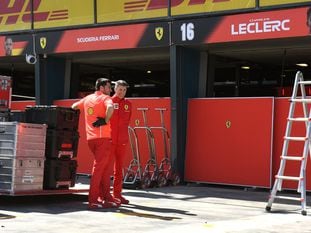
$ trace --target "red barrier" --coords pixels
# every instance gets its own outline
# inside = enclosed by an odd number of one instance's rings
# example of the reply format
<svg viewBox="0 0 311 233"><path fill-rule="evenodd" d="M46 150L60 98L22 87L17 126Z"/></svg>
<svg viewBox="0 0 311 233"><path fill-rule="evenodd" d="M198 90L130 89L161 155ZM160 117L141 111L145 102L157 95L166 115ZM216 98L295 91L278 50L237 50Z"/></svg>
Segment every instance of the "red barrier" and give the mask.
<svg viewBox="0 0 311 233"><path fill-rule="evenodd" d="M204 182L237 185L241 185L263 187L270 187L271 183L271 164L272 142L273 106L273 98L223 98L219 99L189 99L188 112L187 140L186 149L185 176L186 181Z"/></svg>

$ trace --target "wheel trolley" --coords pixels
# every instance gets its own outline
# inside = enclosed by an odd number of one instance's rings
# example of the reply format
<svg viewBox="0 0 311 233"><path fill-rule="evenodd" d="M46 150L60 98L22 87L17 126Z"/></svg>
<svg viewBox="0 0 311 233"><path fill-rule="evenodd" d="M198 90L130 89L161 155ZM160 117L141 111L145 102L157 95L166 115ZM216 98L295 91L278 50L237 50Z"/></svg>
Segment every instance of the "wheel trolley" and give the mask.
<svg viewBox="0 0 311 233"><path fill-rule="evenodd" d="M132 187L136 188L140 187L142 178L142 170L140 162L140 157L138 141L137 135L135 129L129 126L128 128L129 140L133 157L133 159L131 160L123 179L123 186L129 188L127 187Z"/></svg>
<svg viewBox="0 0 311 233"><path fill-rule="evenodd" d="M180 183L180 177L174 170L173 172L172 165L170 155L170 138L169 133L166 127L165 128L164 115L164 111L168 110L165 108L155 108L156 111L159 111L160 115L160 118L161 126L154 127L150 127L152 131L153 130L160 130L162 134L163 143L164 147L164 157L161 161L159 165L159 170L158 174L157 181L159 187L162 187L168 184L176 185Z"/></svg>
<svg viewBox="0 0 311 233"><path fill-rule="evenodd" d="M148 162L147 160L142 176L141 185L142 188L146 188L156 186L157 184L158 177L158 173L159 169L157 163L157 159L155 149L155 141L154 136L151 130L148 126L146 113L148 110L148 108L137 108L137 110L142 111L144 126L140 126L134 127L134 130L144 130L146 133L147 142L148 146L149 156Z"/></svg>

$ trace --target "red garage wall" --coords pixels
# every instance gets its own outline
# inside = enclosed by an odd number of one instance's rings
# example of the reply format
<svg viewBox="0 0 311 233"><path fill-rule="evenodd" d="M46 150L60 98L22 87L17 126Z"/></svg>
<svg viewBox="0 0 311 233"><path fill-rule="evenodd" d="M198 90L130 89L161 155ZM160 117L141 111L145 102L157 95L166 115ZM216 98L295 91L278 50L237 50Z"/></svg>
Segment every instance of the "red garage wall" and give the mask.
<svg viewBox="0 0 311 233"><path fill-rule="evenodd" d="M273 98L223 98L219 99L189 99L188 112L187 140L186 151L185 174L185 181L191 181L225 184L265 187L270 187L271 177L272 139L273 113Z"/></svg>

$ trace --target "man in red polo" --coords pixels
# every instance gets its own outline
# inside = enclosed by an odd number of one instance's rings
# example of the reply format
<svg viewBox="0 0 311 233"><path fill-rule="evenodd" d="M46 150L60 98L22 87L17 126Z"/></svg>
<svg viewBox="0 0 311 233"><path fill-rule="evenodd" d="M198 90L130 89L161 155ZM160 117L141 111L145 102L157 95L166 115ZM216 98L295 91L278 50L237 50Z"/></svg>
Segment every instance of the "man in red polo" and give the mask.
<svg viewBox="0 0 311 233"><path fill-rule="evenodd" d="M111 125L112 143L112 154L115 160L114 167L114 177L113 192L114 198L119 199L122 204L129 204L129 201L121 195L123 179L122 174L122 170L125 153L126 146L128 142L129 138L128 133L128 128L131 116L132 110L132 105L130 101L125 98L126 93L129 86L125 80L119 80L115 82L114 89L115 93L112 98L114 107L114 113L110 121Z"/></svg>
<svg viewBox="0 0 311 233"><path fill-rule="evenodd" d="M111 130L109 121L113 113L113 103L111 97L109 96L111 92L111 80L104 78L100 78L96 81L95 88L95 92L74 103L72 106L73 109L80 109L80 111L84 113L86 134L89 148L94 155L94 160L91 181L90 180L89 203L89 208L100 208L98 207L107 208L116 207L120 204L115 202L110 193L110 175L108 169L109 162L111 162Z"/></svg>

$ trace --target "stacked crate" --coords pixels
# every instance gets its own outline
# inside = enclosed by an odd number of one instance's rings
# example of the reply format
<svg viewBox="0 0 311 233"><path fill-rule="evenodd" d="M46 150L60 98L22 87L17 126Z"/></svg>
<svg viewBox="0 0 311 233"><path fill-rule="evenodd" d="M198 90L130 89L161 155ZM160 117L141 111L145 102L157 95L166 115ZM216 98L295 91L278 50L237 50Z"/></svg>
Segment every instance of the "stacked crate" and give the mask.
<svg viewBox="0 0 311 233"><path fill-rule="evenodd" d="M44 171L45 149L46 125L42 124L33 124L13 122L0 122L0 192L12 194L22 192L43 190L43 175Z"/></svg>
<svg viewBox="0 0 311 233"><path fill-rule="evenodd" d="M45 189L66 189L75 185L77 165L77 153L79 137L78 129L79 115L79 111L67 107L47 106L35 106L25 108L25 118L26 122L47 124L46 144L45 153L45 163L43 187Z"/></svg>
<svg viewBox="0 0 311 233"><path fill-rule="evenodd" d="M11 102L12 84L11 77L7 76L1 76L0 74L0 122L6 122L10 121L10 112Z"/></svg>

